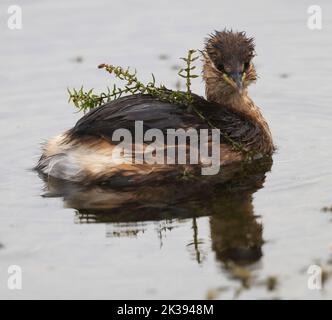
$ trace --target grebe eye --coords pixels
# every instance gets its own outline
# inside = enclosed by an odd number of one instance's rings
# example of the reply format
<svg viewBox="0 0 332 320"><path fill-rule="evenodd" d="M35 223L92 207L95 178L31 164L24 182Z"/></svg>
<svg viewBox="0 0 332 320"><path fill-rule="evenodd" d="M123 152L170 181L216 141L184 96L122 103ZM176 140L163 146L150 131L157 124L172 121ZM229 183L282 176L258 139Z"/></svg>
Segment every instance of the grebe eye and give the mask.
<svg viewBox="0 0 332 320"><path fill-rule="evenodd" d="M250 66L250 62L245 62L244 65L243 69L244 71L248 70Z"/></svg>
<svg viewBox="0 0 332 320"><path fill-rule="evenodd" d="M218 63L217 65L217 69L222 72L225 72L224 65L222 63Z"/></svg>

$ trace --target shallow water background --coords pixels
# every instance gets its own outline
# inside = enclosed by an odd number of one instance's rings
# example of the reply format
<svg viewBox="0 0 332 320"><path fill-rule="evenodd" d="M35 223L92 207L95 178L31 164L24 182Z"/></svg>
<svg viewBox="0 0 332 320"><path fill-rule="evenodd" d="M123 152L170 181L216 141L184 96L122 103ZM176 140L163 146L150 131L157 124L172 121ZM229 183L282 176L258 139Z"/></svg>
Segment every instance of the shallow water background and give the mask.
<svg viewBox="0 0 332 320"><path fill-rule="evenodd" d="M314 2L323 8L323 30L310 31L307 27L307 9L311 1L275 1L269 0L235 1L135 1L79 0L66 1L16 0L23 7L23 30L13 31L7 30L7 8L13 1L2 0L0 6L0 171L0 244L0 298L118 298L122 299L147 298L233 298L241 283L231 276L212 251L209 217L197 218L202 260L199 264L191 244L193 236L192 219L140 223L133 226L105 223L80 223L74 209L64 209L62 198L41 198L43 183L30 169L37 161L43 141L71 127L80 116L67 102L67 87L87 86L102 90L109 81L109 77L95 66L104 62L136 67L145 80L151 72L167 86L174 88L177 76L173 69L189 48L201 48L207 32L228 26L255 36L258 55L255 60L260 79L250 92L255 102L260 105L271 127L278 150L274 157L272 172L268 173L264 188L254 194L254 210L263 226L263 257L249 268L258 282L272 276L278 278L276 290L268 291L264 285L253 285L235 297L245 299L264 298L332 298L332 282L327 281L323 291L308 290L306 268L318 262L328 267L332 246L332 215L321 211L321 207L332 206L332 170L331 166L332 74L332 3L327 0ZM11 291L7 289L8 265L20 265L23 271L23 291ZM113 231L135 229L137 234L115 236ZM195 92L204 94L203 84L198 79L194 85Z"/></svg>

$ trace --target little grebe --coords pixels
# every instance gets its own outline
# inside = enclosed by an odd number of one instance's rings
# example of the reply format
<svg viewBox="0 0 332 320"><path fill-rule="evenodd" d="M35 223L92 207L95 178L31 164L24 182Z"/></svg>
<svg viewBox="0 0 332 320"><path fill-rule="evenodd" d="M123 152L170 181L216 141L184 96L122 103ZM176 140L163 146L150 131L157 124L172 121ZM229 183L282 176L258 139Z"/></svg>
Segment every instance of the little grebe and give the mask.
<svg viewBox="0 0 332 320"><path fill-rule="evenodd" d="M169 129L205 129L210 128L206 121L196 114L169 102L161 101L149 95L136 94L121 98L94 109L82 117L72 129L48 141L43 148L43 153L36 167L39 172L49 177L85 184L103 184L112 181L118 181L124 178L128 182L137 182L158 180L162 177L173 177L196 166L190 165L178 165L138 163L119 163L112 158L112 153L118 142L113 135L117 129L126 129L134 134L136 121L143 121L143 128L144 132L152 128L165 132ZM226 136L244 147L246 151L255 151L256 157L270 156L274 150L271 134L268 126L260 110L248 96L247 87L257 79L256 72L252 60L254 56L254 46L253 39L246 37L245 32L236 32L225 30L221 32L216 32L207 39L203 53L203 76L206 86L206 99L193 94L195 108L217 128L221 130L220 157L220 165L225 166L245 160L244 152L237 150L227 142Z"/></svg>

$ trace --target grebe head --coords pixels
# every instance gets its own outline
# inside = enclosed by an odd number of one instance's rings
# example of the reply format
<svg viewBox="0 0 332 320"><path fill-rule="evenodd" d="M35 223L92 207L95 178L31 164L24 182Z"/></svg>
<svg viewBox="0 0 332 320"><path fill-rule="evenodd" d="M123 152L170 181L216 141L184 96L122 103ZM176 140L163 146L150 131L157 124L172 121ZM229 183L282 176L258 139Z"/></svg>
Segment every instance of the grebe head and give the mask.
<svg viewBox="0 0 332 320"><path fill-rule="evenodd" d="M257 76L252 60L255 55L254 40L246 36L245 32L234 32L231 30L225 30L221 32L217 31L208 37L205 44L205 50L203 51L204 63L203 76L206 82L207 100L217 101L228 96L245 94L249 84L256 80Z"/></svg>

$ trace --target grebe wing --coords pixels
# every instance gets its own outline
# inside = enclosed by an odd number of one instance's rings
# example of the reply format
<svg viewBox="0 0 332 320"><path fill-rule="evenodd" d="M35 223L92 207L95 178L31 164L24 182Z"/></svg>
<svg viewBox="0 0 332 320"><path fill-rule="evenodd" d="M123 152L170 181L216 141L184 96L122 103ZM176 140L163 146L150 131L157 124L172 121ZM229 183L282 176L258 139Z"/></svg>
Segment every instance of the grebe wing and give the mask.
<svg viewBox="0 0 332 320"><path fill-rule="evenodd" d="M135 121L143 121L144 127L144 131L153 128L159 129L163 131L170 128L175 129L182 128L184 129L192 127L204 127L204 122L195 115L187 112L180 106L167 102L163 102L149 95L132 95L118 99L92 110L81 118L70 132L72 136L80 136L84 135L101 136L110 141L114 132L116 129L127 129L133 133L135 129Z"/></svg>

